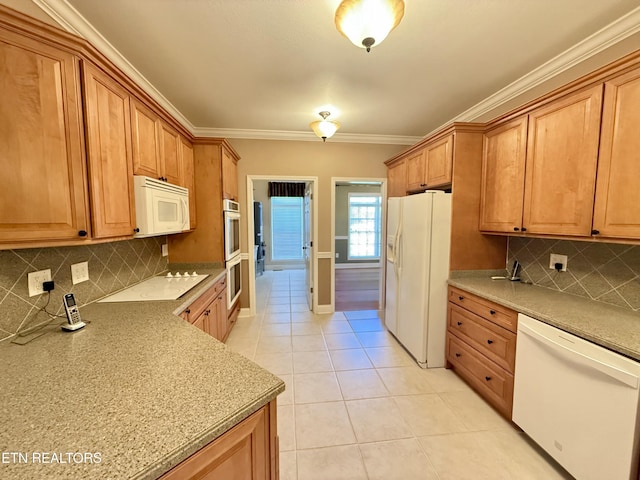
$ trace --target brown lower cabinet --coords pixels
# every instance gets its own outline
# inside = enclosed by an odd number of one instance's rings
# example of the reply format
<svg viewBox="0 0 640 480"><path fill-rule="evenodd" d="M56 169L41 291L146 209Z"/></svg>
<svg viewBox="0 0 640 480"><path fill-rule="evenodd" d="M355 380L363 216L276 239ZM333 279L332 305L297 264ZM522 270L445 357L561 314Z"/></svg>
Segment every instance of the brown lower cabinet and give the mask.
<svg viewBox="0 0 640 480"><path fill-rule="evenodd" d="M266 405L163 475L159 480L224 480L231 479L254 480L277 480L279 476L279 454L277 430L276 399Z"/></svg>
<svg viewBox="0 0 640 480"><path fill-rule="evenodd" d="M449 287L448 319L446 353L448 366L453 369L487 401L491 404L505 417L510 420L512 415L517 318L517 312L454 287Z"/></svg>
<svg viewBox="0 0 640 480"><path fill-rule="evenodd" d="M187 309L180 315L182 318L220 341L225 341L238 314L233 308L230 316L228 313L227 308L227 302L226 277L217 282L191 303Z"/></svg>

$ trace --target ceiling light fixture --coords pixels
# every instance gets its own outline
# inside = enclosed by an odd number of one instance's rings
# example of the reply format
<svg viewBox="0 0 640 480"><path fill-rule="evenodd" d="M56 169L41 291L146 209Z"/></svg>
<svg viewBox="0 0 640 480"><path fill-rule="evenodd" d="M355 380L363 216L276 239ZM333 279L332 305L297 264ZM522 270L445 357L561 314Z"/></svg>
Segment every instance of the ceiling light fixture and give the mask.
<svg viewBox="0 0 640 480"><path fill-rule="evenodd" d="M334 135L335 132L340 128L340 124L338 122L326 120L330 115L330 111L320 111L319 114L323 120L317 120L310 123L310 127L318 137L323 139L323 143L328 138Z"/></svg>
<svg viewBox="0 0 640 480"><path fill-rule="evenodd" d="M373 45L379 45L400 22L404 14L404 0L343 0L338 7L335 14L335 20L336 28L355 45L361 48L366 48L368 53Z"/></svg>

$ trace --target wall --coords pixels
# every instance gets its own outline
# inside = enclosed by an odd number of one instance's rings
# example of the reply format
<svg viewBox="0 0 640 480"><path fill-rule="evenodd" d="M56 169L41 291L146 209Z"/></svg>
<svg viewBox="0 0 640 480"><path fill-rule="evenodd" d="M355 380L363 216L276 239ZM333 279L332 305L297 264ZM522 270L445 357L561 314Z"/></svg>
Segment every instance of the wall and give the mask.
<svg viewBox="0 0 640 480"><path fill-rule="evenodd" d="M91 245L0 251L0 340L18 332L47 321L49 316L39 310L46 304L48 295L44 294L32 297L28 295L28 273L50 268L55 285L47 311L63 316L62 295L73 292L80 307L104 296L164 271L167 269L167 257L161 257L161 244L165 242L166 236L149 238ZM70 265L84 261L88 261L90 280L76 285L72 285Z"/></svg>
<svg viewBox="0 0 640 480"><path fill-rule="evenodd" d="M357 193L380 193L382 188L378 185L336 185L335 192L335 237L348 237L349 221L348 197L350 192ZM340 256L334 260L336 264L373 263L379 263L375 260L348 260L348 238L335 238L335 253Z"/></svg>
<svg viewBox="0 0 640 480"><path fill-rule="evenodd" d="M536 285L635 310L640 312L640 246L631 245L530 238L510 237L508 248L508 263L509 269L516 258L522 265L521 279L532 282ZM550 253L568 255L567 272L557 272L549 268Z"/></svg>
<svg viewBox="0 0 640 480"><path fill-rule="evenodd" d="M241 223L241 252L249 252L246 240L247 230L246 175L294 176L317 176L319 181L318 190L314 195L319 207L317 252L322 253L330 252L333 239L331 237L331 177L354 177L358 178L373 177L386 178L386 167L383 162L407 147L400 145L356 144L332 142L322 142L259 140L231 139L229 141L242 159L238 162L239 196L243 219ZM330 258L318 259L318 298L321 305L330 304L330 285L331 279ZM243 307L248 307L248 283L245 275L243 282L243 295L241 299Z"/></svg>

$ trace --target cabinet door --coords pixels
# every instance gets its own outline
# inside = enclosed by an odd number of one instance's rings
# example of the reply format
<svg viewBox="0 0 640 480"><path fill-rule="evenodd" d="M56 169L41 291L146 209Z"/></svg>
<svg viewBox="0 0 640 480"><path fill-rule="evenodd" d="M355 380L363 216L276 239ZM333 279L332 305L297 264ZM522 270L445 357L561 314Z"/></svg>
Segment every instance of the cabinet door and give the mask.
<svg viewBox="0 0 640 480"><path fill-rule="evenodd" d="M530 233L585 236L590 235L592 220L601 113L603 86L599 86L568 96L532 112L529 119L523 222L523 226Z"/></svg>
<svg viewBox="0 0 640 480"><path fill-rule="evenodd" d="M417 152L406 158L405 162L406 164L406 190L411 191L420 189L426 187L425 178L425 152L422 150Z"/></svg>
<svg viewBox="0 0 640 480"><path fill-rule="evenodd" d="M217 310L217 306L214 300L207 308L202 315L204 319L204 324L202 329L207 333L215 338L218 338L218 329Z"/></svg>
<svg viewBox="0 0 640 480"><path fill-rule="evenodd" d="M192 325L201 330L207 332L207 326L208 324L207 319L208 315L207 311L206 311L199 315L196 319L192 324Z"/></svg>
<svg viewBox="0 0 640 480"><path fill-rule="evenodd" d="M0 204L0 239L9 242L36 240L65 240L82 238L89 228L84 159L82 144L81 107L78 60L71 55L7 31L0 31L0 162L2 169L0 176L0 188L3 200Z"/></svg>
<svg viewBox="0 0 640 480"><path fill-rule="evenodd" d="M226 288L221 291L216 301L218 324L218 339L223 342L229 331L230 324L227 313L226 298L227 292Z"/></svg>
<svg viewBox="0 0 640 480"><path fill-rule="evenodd" d="M193 229L196 227L196 199L195 188L194 165L194 153L192 144L186 139L180 136L181 157L181 161L183 169L183 186L189 189L189 202L190 224L190 228Z"/></svg>
<svg viewBox="0 0 640 480"><path fill-rule="evenodd" d="M134 175L145 175L157 179L162 176L160 156L160 150L158 142L158 118L150 109L133 99L131 101L132 142L133 162Z"/></svg>
<svg viewBox="0 0 640 480"><path fill-rule="evenodd" d="M159 480L220 480L224 479L261 480L277 480L277 466L271 465L272 455L270 450L274 447L276 433L270 425L275 425L275 418L270 420L269 409L268 404L203 448L162 476ZM273 460L277 462L278 456L276 451ZM270 410L275 411L275 407Z"/></svg>
<svg viewBox="0 0 640 480"><path fill-rule="evenodd" d="M640 184L638 156L640 149L640 68L605 83L605 88L601 139L596 188L593 227L601 236L640 239Z"/></svg>
<svg viewBox="0 0 640 480"><path fill-rule="evenodd" d="M483 136L483 149L480 212L480 231L509 232L520 231L522 223L527 135L527 117L525 116L490 129Z"/></svg>
<svg viewBox="0 0 640 480"><path fill-rule="evenodd" d="M405 160L402 160L390 166L387 171L388 185L387 197L402 197L406 195L407 187L407 170Z"/></svg>
<svg viewBox="0 0 640 480"><path fill-rule="evenodd" d="M179 134L172 128L163 122L161 122L158 130L160 133L160 152L163 175L167 182L178 185L183 185L183 177L181 159L181 143Z"/></svg>
<svg viewBox="0 0 640 480"><path fill-rule="evenodd" d="M426 175L425 182L427 188L451 184L452 178L453 146L453 134L447 137L427 146L425 150L425 155Z"/></svg>
<svg viewBox="0 0 640 480"><path fill-rule="evenodd" d="M131 144L130 105L128 92L117 82L97 68L85 63L84 68L85 97L87 144L93 230L93 236L99 238L132 235L135 224L132 151Z"/></svg>
<svg viewBox="0 0 640 480"><path fill-rule="evenodd" d="M223 194L223 198L228 199L238 200L238 184L237 165L236 161L223 145L222 150L222 172Z"/></svg>

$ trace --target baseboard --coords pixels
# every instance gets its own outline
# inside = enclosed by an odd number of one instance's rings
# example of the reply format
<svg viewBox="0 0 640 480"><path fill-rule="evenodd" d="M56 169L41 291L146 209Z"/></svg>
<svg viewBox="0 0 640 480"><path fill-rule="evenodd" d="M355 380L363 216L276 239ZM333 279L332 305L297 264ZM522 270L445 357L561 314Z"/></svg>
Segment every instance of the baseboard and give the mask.
<svg viewBox="0 0 640 480"><path fill-rule="evenodd" d="M239 313L238 317L248 317L252 316L250 308L244 307L245 308L241 308Z"/></svg>
<svg viewBox="0 0 640 480"><path fill-rule="evenodd" d="M304 270L306 265L294 264L289 265L285 264L281 265L276 264L272 264L270 265L265 265L265 271L270 271L293 270Z"/></svg>
<svg viewBox="0 0 640 480"><path fill-rule="evenodd" d="M330 305L318 305L315 312L317 314L329 314L334 313L334 308Z"/></svg>
<svg viewBox="0 0 640 480"><path fill-rule="evenodd" d="M379 263L335 263L335 269L347 269L370 268L377 268L381 266L381 264Z"/></svg>

